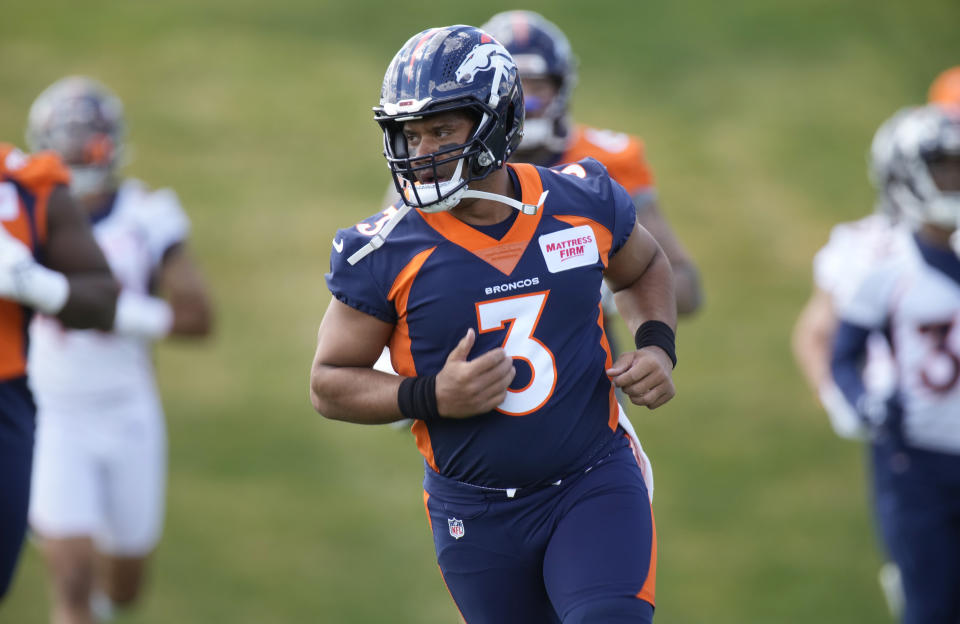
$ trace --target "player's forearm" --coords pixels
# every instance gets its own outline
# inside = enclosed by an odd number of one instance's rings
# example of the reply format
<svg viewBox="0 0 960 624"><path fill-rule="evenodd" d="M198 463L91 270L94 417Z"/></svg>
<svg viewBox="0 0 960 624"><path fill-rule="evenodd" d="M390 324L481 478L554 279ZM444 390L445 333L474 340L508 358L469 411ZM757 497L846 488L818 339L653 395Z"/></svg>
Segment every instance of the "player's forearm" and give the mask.
<svg viewBox="0 0 960 624"><path fill-rule="evenodd" d="M699 273L694 265L689 263L676 263L672 266L674 274L674 285L677 309L677 313L682 316L690 315L698 311L703 303L703 293L700 280Z"/></svg>
<svg viewBox="0 0 960 624"><path fill-rule="evenodd" d="M170 333L177 336L183 336L200 337L208 335L211 331L213 314L209 299L204 292L194 292L190 293L171 293L169 300L173 315L172 327Z"/></svg>
<svg viewBox="0 0 960 624"><path fill-rule="evenodd" d="M653 320L662 321L674 329L676 328L677 311L673 272L663 251L658 249L646 268L632 284L615 292L614 298L618 311L632 333L636 332L640 325L646 321Z"/></svg>
<svg viewBox="0 0 960 624"><path fill-rule="evenodd" d="M97 273L66 276L69 283L69 295L64 306L56 315L64 326L72 328L109 330L113 327L118 295L120 290L119 285L109 273Z"/></svg>
<svg viewBox="0 0 960 624"><path fill-rule="evenodd" d="M810 336L804 337L795 336L793 350L795 359L805 380L813 393L818 394L824 383L831 381L829 342L821 342L818 338Z"/></svg>
<svg viewBox="0 0 960 624"><path fill-rule="evenodd" d="M400 383L406 378L362 367L341 367L324 365L315 362L311 373L310 388L311 401L315 410L326 418L360 424L382 424L397 421L403 418L397 399Z"/></svg>

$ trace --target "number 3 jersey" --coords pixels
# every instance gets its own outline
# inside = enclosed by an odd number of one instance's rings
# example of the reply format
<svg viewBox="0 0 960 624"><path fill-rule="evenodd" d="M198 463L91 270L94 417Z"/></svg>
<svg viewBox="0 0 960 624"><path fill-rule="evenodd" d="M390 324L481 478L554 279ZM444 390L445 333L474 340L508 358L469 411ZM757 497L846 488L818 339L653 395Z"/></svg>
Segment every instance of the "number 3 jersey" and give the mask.
<svg viewBox="0 0 960 624"><path fill-rule="evenodd" d="M535 215L518 214L499 240L445 212L429 214L413 209L395 226L383 246L351 266L347 259L377 234L397 208L391 208L335 235L327 284L333 295L346 305L396 326L389 343L393 368L404 377L439 373L451 351L471 327L477 338L468 360L501 346L514 361L517 374L503 403L491 412L465 419L416 420L413 427L419 449L429 466L448 478L486 487L513 488L555 481L587 466L613 438L618 419L618 408L605 370L611 359L600 315L600 287L603 269L635 228L635 211L629 195L596 161L590 159L552 170L524 164L508 165L525 203L536 204L544 190L549 194Z"/></svg>
<svg viewBox="0 0 960 624"><path fill-rule="evenodd" d="M888 333L896 366L897 388L904 410L903 433L911 446L960 454L960 332L957 327L960 316L960 259L950 251L930 247L905 230L894 233L900 239L893 242L898 251L867 274L856 289L854 295L840 310L840 317L848 323Z"/></svg>

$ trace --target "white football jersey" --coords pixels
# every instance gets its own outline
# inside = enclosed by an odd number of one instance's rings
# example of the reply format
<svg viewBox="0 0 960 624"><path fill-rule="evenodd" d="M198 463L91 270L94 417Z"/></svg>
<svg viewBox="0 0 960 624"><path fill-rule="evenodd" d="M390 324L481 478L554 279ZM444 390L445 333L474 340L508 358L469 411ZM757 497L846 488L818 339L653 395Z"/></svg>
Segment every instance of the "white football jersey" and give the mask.
<svg viewBox="0 0 960 624"><path fill-rule="evenodd" d="M835 310L840 311L847 306L867 274L879 264L908 252L912 243L901 234L906 230L901 226L895 226L885 214L873 214L860 220L838 224L832 229L829 241L814 257L814 284L830 296ZM881 396L889 395L894 388L896 371L889 345L885 337L880 334L872 334L868 341L867 359L864 371L864 383L870 391Z"/></svg>
<svg viewBox="0 0 960 624"><path fill-rule="evenodd" d="M960 318L960 284L927 263L921 255L910 232L898 232L897 243L905 252L881 263L868 273L841 311L841 319L866 328L881 329L889 327L897 373L897 387L904 409L904 433L907 441L917 447L956 453L960 453L960 334L956 327Z"/></svg>
<svg viewBox="0 0 960 624"><path fill-rule="evenodd" d="M46 404L59 413L72 413L66 407L107 400L118 394L154 389L150 344L142 339L93 330L65 330L55 319L37 315L30 327L29 378L41 408ZM187 238L189 222L175 193L168 189L149 191L138 180L127 180L119 187L116 199L109 212L94 220L92 229L113 273L124 289L140 293L149 293L151 280L169 247Z"/></svg>

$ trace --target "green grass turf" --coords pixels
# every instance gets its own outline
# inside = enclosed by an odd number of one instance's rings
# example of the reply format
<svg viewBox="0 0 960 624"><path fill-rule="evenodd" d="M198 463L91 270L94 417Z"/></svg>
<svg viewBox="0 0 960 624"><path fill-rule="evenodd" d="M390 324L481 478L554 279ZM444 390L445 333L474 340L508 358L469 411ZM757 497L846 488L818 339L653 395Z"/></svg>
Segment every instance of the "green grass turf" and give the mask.
<svg viewBox="0 0 960 624"><path fill-rule="evenodd" d="M40 89L66 73L89 73L112 85L127 105L133 158L128 173L177 189L194 222L193 247L216 296L217 334L207 345L163 344L157 358L170 429L170 482L166 530L141 610L117 620L122 624L232 622L453 623L459 619L436 569L420 496L421 463L410 436L388 428L367 428L323 421L308 405L307 378L318 323L329 298L323 280L333 231L376 211L388 180L370 111L390 57L409 36L431 25L480 22L508 5L277 0L124 2L6 2L0 28L0 138L21 144L27 108ZM953 0L848 0L597 2L529 2L567 30L582 65L573 107L580 121L644 136L658 180L664 211L702 268L707 307L680 327L676 401L654 413L635 409L630 414L655 464L659 554L657 622L672 624L883 622L887 617L875 575L880 563L869 513L861 448L836 439L799 378L789 352L789 330L810 288L810 260L834 223L869 212L873 198L865 176L865 150L877 125L901 105L920 102L935 73L957 62L956 31L960 8ZM0 610L0 623L31 624L46 621L46 591L38 552L27 547L12 594Z"/></svg>

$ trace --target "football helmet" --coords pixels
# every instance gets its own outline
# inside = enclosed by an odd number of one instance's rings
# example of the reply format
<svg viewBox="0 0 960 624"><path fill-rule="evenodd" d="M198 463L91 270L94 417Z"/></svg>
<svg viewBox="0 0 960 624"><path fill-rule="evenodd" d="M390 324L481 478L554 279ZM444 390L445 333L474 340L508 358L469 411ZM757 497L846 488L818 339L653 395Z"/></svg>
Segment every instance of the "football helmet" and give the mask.
<svg viewBox="0 0 960 624"><path fill-rule="evenodd" d="M558 27L539 14L529 11L516 10L498 13L481 27L505 46L514 58L522 78L550 78L557 86L557 94L546 104L529 97L526 102L528 116L520 149L525 150L544 148L559 153L565 150L571 126L569 115L570 98L577 81L577 61L572 52L568 39Z"/></svg>
<svg viewBox="0 0 960 624"><path fill-rule="evenodd" d="M396 186L405 204L429 212L449 210L465 197L480 196L466 188L470 182L482 179L501 167L520 143L524 119L523 96L516 65L508 51L487 33L472 26L456 25L425 30L409 39L397 53L388 67L383 82L378 106L374 107L374 117L383 131L384 152ZM430 154L410 154L403 131L404 122L422 119L430 114L461 110L477 121L465 143L442 148ZM456 170L450 178L442 181L436 167L456 161ZM432 182L419 183L416 173L432 169ZM514 204L515 200L494 195L497 201Z"/></svg>
<svg viewBox="0 0 960 624"><path fill-rule="evenodd" d="M876 210L895 221L901 217L901 211L891 191L898 181L897 174L902 168L896 166L895 159L898 153L895 147L894 137L898 125L916 109L910 106L899 110L893 115L882 123L875 133L871 143L868 159L868 176L877 193L877 201Z"/></svg>
<svg viewBox="0 0 960 624"><path fill-rule="evenodd" d="M960 108L929 104L909 112L896 127L893 137L894 151L893 161L894 175L891 191L895 200L910 220L919 224L930 224L955 230L960 224L960 187L941 189L931 169L947 161L960 168Z"/></svg>
<svg viewBox="0 0 960 624"><path fill-rule="evenodd" d="M70 191L75 196L80 197L112 190L116 185L116 171L121 163L125 130L122 104L114 94L96 80L81 76L70 76L56 82L41 93L30 108L26 133L27 144L32 151L53 150L60 155L71 171Z"/></svg>
<svg viewBox="0 0 960 624"><path fill-rule="evenodd" d="M928 96L929 102L949 105L960 106L960 66L956 66L946 70L939 74L930 87Z"/></svg>

